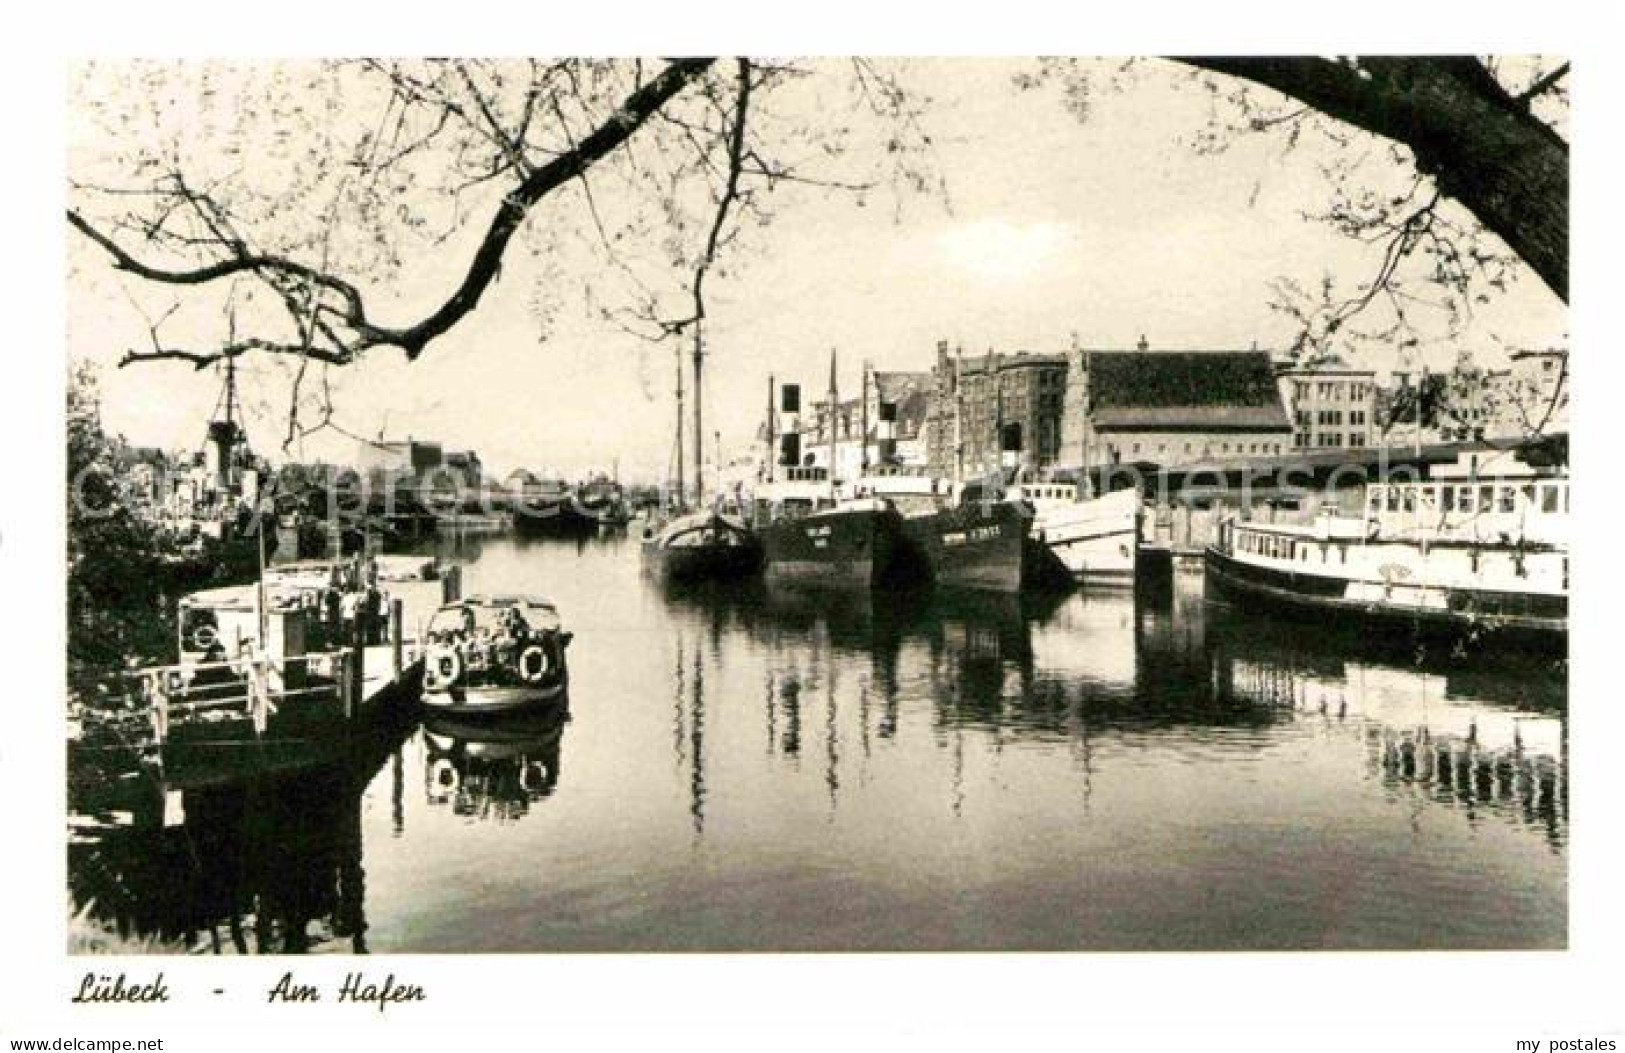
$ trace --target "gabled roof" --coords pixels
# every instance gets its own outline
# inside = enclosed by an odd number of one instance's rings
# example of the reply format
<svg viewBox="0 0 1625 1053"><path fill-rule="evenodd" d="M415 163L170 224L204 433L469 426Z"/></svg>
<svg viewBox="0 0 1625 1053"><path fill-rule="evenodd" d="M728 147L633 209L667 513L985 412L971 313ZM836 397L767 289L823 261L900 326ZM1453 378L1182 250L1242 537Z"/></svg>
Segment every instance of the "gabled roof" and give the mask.
<svg viewBox="0 0 1625 1053"><path fill-rule="evenodd" d="M1283 405L1270 356L1264 351L1147 351L1095 351L1088 354L1091 419L1097 429L1155 428L1160 429L1292 430Z"/></svg>
<svg viewBox="0 0 1625 1053"><path fill-rule="evenodd" d="M929 414L931 402L931 395L925 391L910 391L897 404L897 429L900 436L914 436L920 431Z"/></svg>
<svg viewBox="0 0 1625 1053"><path fill-rule="evenodd" d="M917 391L926 392L933 390L936 376L931 371L895 371L875 370L869 375L879 401L889 401L901 403L908 395Z"/></svg>

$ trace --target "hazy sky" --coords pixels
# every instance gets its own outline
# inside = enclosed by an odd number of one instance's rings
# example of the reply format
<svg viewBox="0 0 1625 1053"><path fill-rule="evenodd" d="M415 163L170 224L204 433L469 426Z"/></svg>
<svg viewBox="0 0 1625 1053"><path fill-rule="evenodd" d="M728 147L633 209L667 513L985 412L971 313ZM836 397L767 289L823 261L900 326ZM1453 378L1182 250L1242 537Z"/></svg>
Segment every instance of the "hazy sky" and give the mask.
<svg viewBox="0 0 1625 1053"><path fill-rule="evenodd" d="M1096 93L1085 121L1066 111L1055 91L1016 92L1011 74L1031 63L982 60L912 60L905 82L933 99L927 118L949 199L870 197L861 208L848 195L799 195L711 287L706 412L729 447L748 441L764 411L768 373L823 389L831 347L839 349L844 392L855 393L861 360L889 369L929 368L939 338L972 350L1065 349L1074 334L1088 347L1127 347L1144 334L1153 347L1276 347L1290 342L1294 323L1268 308L1270 280L1286 275L1312 285L1328 270L1349 284L1374 270L1374 253L1299 215L1325 206L1313 148L1283 153L1281 137L1249 137L1214 156L1199 155L1190 143L1207 115L1201 92L1174 86L1179 73L1144 72L1121 92ZM564 250L547 266L517 255L471 316L411 365L394 349L376 350L357 366L331 374L339 421L353 433L427 438L477 450L493 470L525 465L574 473L619 462L623 475L651 475L669 463L672 428L672 349L647 344L598 319L575 290L590 274L565 274L576 255ZM171 363L103 371L105 420L136 443L196 447L219 388L219 376ZM131 300L152 305L152 291L111 272L93 246L70 240L69 352L110 363L127 347L147 347L146 323ZM1479 308L1461 341L1434 341L1425 352L1436 368L1447 365L1461 345L1491 363L1508 347L1566 344L1566 311L1532 274L1525 274L1507 296ZM286 373L278 367L244 365L250 437L258 449L278 460L286 410ZM414 288L433 289L467 261L456 247L414 263ZM289 454L345 460L353 441L330 433ZM544 325L530 305L543 287L557 303ZM1377 350L1364 361L1388 369L1395 355Z"/></svg>

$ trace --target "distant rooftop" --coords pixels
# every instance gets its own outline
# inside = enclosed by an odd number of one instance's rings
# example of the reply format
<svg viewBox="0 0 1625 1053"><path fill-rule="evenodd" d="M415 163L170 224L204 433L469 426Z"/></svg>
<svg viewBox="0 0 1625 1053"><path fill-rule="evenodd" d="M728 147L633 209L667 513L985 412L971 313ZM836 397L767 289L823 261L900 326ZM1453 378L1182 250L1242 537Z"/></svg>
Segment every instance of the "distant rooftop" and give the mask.
<svg viewBox="0 0 1625 1053"><path fill-rule="evenodd" d="M991 356L992 367L999 370L1040 366L1067 366L1069 357L1063 353L1043 353L1020 351L1022 352L969 355L964 356L960 361L960 371L965 374L985 373Z"/></svg>
<svg viewBox="0 0 1625 1053"><path fill-rule="evenodd" d="M1180 350L1088 351L1091 418L1098 429L1157 428L1210 428L1291 431L1291 426L1280 398L1273 364L1267 351Z"/></svg>

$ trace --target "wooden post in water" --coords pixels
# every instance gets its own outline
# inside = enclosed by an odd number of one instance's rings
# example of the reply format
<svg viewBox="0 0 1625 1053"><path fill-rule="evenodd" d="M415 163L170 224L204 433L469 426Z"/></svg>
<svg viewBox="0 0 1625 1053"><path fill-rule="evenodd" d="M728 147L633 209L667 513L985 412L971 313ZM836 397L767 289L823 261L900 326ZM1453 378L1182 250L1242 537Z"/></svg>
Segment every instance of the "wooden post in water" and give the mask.
<svg viewBox="0 0 1625 1053"><path fill-rule="evenodd" d="M404 602L398 596L390 600L389 623L389 632L391 643L392 665L392 679L399 680L403 669Z"/></svg>
<svg viewBox="0 0 1625 1053"><path fill-rule="evenodd" d="M169 700L165 675L162 670L151 675L149 693L152 699L151 719L155 742L161 746L167 739L169 722Z"/></svg>
<svg viewBox="0 0 1625 1053"><path fill-rule="evenodd" d="M269 704L269 656L262 653L251 658L249 665L249 681L248 685L250 717L256 736L263 736L268 728Z"/></svg>
<svg viewBox="0 0 1625 1053"><path fill-rule="evenodd" d="M341 713L346 719L352 714L354 707L351 697L350 655L346 652L340 652L337 657L337 683Z"/></svg>
<svg viewBox="0 0 1625 1053"><path fill-rule="evenodd" d="M358 617L352 621L347 673L350 684L350 702L345 716L354 717L359 711L363 697L365 674L365 637L362 619Z"/></svg>

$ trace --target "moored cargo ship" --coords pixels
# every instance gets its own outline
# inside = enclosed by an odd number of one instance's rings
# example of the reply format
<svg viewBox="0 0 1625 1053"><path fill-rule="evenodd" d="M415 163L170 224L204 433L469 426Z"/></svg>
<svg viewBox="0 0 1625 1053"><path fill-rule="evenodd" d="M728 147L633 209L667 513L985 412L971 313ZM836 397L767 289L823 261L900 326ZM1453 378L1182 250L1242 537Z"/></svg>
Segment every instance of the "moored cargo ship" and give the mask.
<svg viewBox="0 0 1625 1053"><path fill-rule="evenodd" d="M1024 578L1025 543L1031 516L1020 504L1007 501L988 502L972 501L921 516L904 517L904 534L920 554L933 582L939 585L1014 592L1021 589Z"/></svg>
<svg viewBox="0 0 1625 1053"><path fill-rule="evenodd" d="M898 563L918 580L945 586L1017 592L1022 587L1026 555L1025 543L1032 515L1025 505L972 491L961 491L956 501L951 484L927 475L906 470L873 469L856 484L858 494L885 502L900 513L905 546Z"/></svg>
<svg viewBox="0 0 1625 1053"><path fill-rule="evenodd" d="M777 518L759 529L766 575L771 580L870 588L899 580L905 556L903 518L884 501L870 499L845 502L831 508Z"/></svg>

